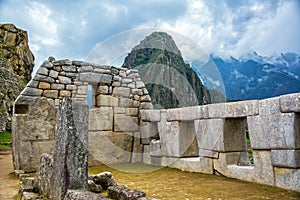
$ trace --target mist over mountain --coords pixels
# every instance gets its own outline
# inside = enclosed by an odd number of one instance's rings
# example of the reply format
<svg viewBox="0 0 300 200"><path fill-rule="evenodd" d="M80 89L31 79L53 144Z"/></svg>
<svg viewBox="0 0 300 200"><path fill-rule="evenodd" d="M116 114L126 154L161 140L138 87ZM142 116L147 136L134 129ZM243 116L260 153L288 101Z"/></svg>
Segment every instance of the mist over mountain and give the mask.
<svg viewBox="0 0 300 200"><path fill-rule="evenodd" d="M284 94L300 92L300 56L294 53L284 53L267 57L261 56L254 52L253 52L238 59L231 57L228 59L223 59L212 55L211 57L219 70L222 77L226 93L226 98L229 100L236 100L259 99L267 98L282 95Z"/></svg>

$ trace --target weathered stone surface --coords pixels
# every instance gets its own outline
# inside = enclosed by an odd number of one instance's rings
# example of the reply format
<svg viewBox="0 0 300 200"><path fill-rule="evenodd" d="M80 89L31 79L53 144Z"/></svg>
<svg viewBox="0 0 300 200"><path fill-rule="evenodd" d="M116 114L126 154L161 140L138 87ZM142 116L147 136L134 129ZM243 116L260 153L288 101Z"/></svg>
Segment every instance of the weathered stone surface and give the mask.
<svg viewBox="0 0 300 200"><path fill-rule="evenodd" d="M77 89L77 94L82 95L86 95L88 91L88 87L85 85L83 86L78 86Z"/></svg>
<svg viewBox="0 0 300 200"><path fill-rule="evenodd" d="M34 80L30 80L28 84L27 83L27 87L30 87L37 88L39 84L39 81Z"/></svg>
<svg viewBox="0 0 300 200"><path fill-rule="evenodd" d="M94 175L89 175L89 179L94 181L95 184L99 185L105 190L107 190L108 187L113 186L117 186L117 183L111 173L112 172L104 172Z"/></svg>
<svg viewBox="0 0 300 200"><path fill-rule="evenodd" d="M125 115L130 116L138 116L139 111L138 108L125 108Z"/></svg>
<svg viewBox="0 0 300 200"><path fill-rule="evenodd" d="M299 168L300 168L300 150L271 150L272 165L278 167Z"/></svg>
<svg viewBox="0 0 300 200"><path fill-rule="evenodd" d="M237 178L241 180L249 181L253 181L255 180L254 167L252 166L238 166L238 162L240 157L240 152L233 152L229 153L219 153L219 159L214 159L213 162L213 167L217 174L219 174L228 177Z"/></svg>
<svg viewBox="0 0 300 200"><path fill-rule="evenodd" d="M37 71L38 74L45 75L47 76L49 71L48 69L44 67L40 67Z"/></svg>
<svg viewBox="0 0 300 200"><path fill-rule="evenodd" d="M26 115L24 114L14 114L12 128L13 132L14 164L15 169L24 169L27 173L27 170L34 171L36 170L42 153L53 153L53 142L56 123L56 111L54 106L45 98L37 98L32 102Z"/></svg>
<svg viewBox="0 0 300 200"><path fill-rule="evenodd" d="M300 93L295 93L297 94L291 94L280 96L279 102L280 100L280 106L281 112L300 112Z"/></svg>
<svg viewBox="0 0 300 200"><path fill-rule="evenodd" d="M114 87L113 92L112 94L116 96L125 97L129 97L130 92L130 88L122 87Z"/></svg>
<svg viewBox="0 0 300 200"><path fill-rule="evenodd" d="M50 195L51 187L50 180L53 175L53 159L50 155L46 154L42 154L40 159L39 166L37 172L35 176L35 188L38 188L40 194L42 194L49 197Z"/></svg>
<svg viewBox="0 0 300 200"><path fill-rule="evenodd" d="M124 132L99 131L90 131L89 134L89 152L93 157L96 160L104 164L126 163L130 162L131 156L131 152L133 139L132 135L130 135ZM98 148L101 147L101 149Z"/></svg>
<svg viewBox="0 0 300 200"><path fill-rule="evenodd" d="M125 114L126 110L126 108L120 107L114 107L113 110L114 108L114 113L117 114Z"/></svg>
<svg viewBox="0 0 300 200"><path fill-rule="evenodd" d="M76 72L77 71L76 66L72 65L74 66L62 66L63 71L70 72Z"/></svg>
<svg viewBox="0 0 300 200"><path fill-rule="evenodd" d="M300 133L299 129L300 123L300 118L298 114L292 113L279 113L265 113L258 116L251 116L247 118L248 126L251 139L251 147L254 149L300 149L300 140L296 138L300 138Z"/></svg>
<svg viewBox="0 0 300 200"><path fill-rule="evenodd" d="M114 117L114 130L117 131L130 132L134 132L139 130L138 119L137 117L129 116L127 116L123 114L115 114Z"/></svg>
<svg viewBox="0 0 300 200"><path fill-rule="evenodd" d="M200 157L213 158L217 158L219 157L219 153L214 151L202 149L199 149L199 155Z"/></svg>
<svg viewBox="0 0 300 200"><path fill-rule="evenodd" d="M53 170L55 172L51 179L51 198L56 199L63 199L68 189L87 189L88 165L88 161L87 157L88 153L88 111L87 102L77 99L64 98L61 102L59 109L56 132L55 145Z"/></svg>
<svg viewBox="0 0 300 200"><path fill-rule="evenodd" d="M52 78L48 76L37 74L36 74L33 79L33 80L46 82L53 83L56 81Z"/></svg>
<svg viewBox="0 0 300 200"><path fill-rule="evenodd" d="M187 157L198 156L198 147L195 130L194 122L192 121L183 121L179 123L180 129L179 148L181 156L182 157Z"/></svg>
<svg viewBox="0 0 300 200"><path fill-rule="evenodd" d="M65 89L65 85L63 84L58 84L54 83L52 84L51 85L51 89L54 90L64 90Z"/></svg>
<svg viewBox="0 0 300 200"><path fill-rule="evenodd" d="M291 169L274 167L275 179L275 186L283 188L293 190L300 192L300 169Z"/></svg>
<svg viewBox="0 0 300 200"><path fill-rule="evenodd" d="M59 83L66 84L71 84L72 81L70 80L72 79L64 76L58 76Z"/></svg>
<svg viewBox="0 0 300 200"><path fill-rule="evenodd" d="M145 88L145 84L141 81L137 81L139 82L136 82L136 88L138 89Z"/></svg>
<svg viewBox="0 0 300 200"><path fill-rule="evenodd" d="M141 143L144 144L150 144L150 141L153 139L157 139L159 137L157 123L155 122L146 122L140 121L141 140Z"/></svg>
<svg viewBox="0 0 300 200"><path fill-rule="evenodd" d="M24 178L23 178L21 187L20 188L20 192L33 192L34 190L34 178L32 177L26 177Z"/></svg>
<svg viewBox="0 0 300 200"><path fill-rule="evenodd" d="M89 130L92 131L112 131L113 127L113 108L111 107L99 107L101 108L97 108L91 109L89 111L89 115L92 116L93 116L93 120L89 120Z"/></svg>
<svg viewBox="0 0 300 200"><path fill-rule="evenodd" d="M133 138L133 144L132 151L131 162L134 163L141 163L142 161L142 153L143 155L142 149L141 140L140 136L141 138L141 133L139 132L135 132Z"/></svg>
<svg viewBox="0 0 300 200"><path fill-rule="evenodd" d="M179 170L191 172L196 172L208 174L213 174L213 163L211 158L198 157L195 157L191 158L167 158L167 166L174 168L181 169Z"/></svg>
<svg viewBox="0 0 300 200"><path fill-rule="evenodd" d="M173 121L175 122L158 122L158 130L160 135L162 151L162 155L164 156L179 157L181 156L180 151L180 143L179 139L180 139L179 133L180 135L179 122Z"/></svg>
<svg viewBox="0 0 300 200"><path fill-rule="evenodd" d="M112 186L108 188L108 197L111 198L121 200L135 200L139 198L140 197L145 197L146 195L146 193L140 190L131 190L126 187L127 186L121 185L119 186Z"/></svg>
<svg viewBox="0 0 300 200"><path fill-rule="evenodd" d="M146 122L159 122L160 120L160 110L140 110L141 119Z"/></svg>
<svg viewBox="0 0 300 200"><path fill-rule="evenodd" d="M30 96L41 96L43 92L43 90L34 88L26 87L28 88L25 88L21 94L23 95Z"/></svg>
<svg viewBox="0 0 300 200"><path fill-rule="evenodd" d="M274 174L271 157L271 151L267 151L263 150L264 151L253 151L254 166L255 170L254 169L255 182L263 184L271 185L275 185Z"/></svg>
<svg viewBox="0 0 300 200"><path fill-rule="evenodd" d="M98 86L96 90L96 94L98 95L99 94L108 94L109 92L109 87L106 85L102 86Z"/></svg>
<svg viewBox="0 0 300 200"><path fill-rule="evenodd" d="M133 103L132 99L126 98L121 98L123 97L119 98L119 106L122 107L129 108L127 107L132 107L132 103Z"/></svg>
<svg viewBox="0 0 300 200"><path fill-rule="evenodd" d="M118 99L117 97L113 97L109 95L98 95L97 98L97 106L106 106L117 107L118 105Z"/></svg>
<svg viewBox="0 0 300 200"><path fill-rule="evenodd" d="M143 145L143 151L144 149L143 154L143 163L147 164L151 164L150 149L150 145Z"/></svg>
<svg viewBox="0 0 300 200"><path fill-rule="evenodd" d="M141 89L133 89L131 90L133 95L137 95L142 96L143 94L143 90Z"/></svg>
<svg viewBox="0 0 300 200"><path fill-rule="evenodd" d="M92 192L83 190L68 190L65 195L64 200L109 200L101 195L97 194L96 194Z"/></svg>
<svg viewBox="0 0 300 200"><path fill-rule="evenodd" d="M71 97L71 92L66 90L62 90L59 92L59 96L62 97Z"/></svg>
<svg viewBox="0 0 300 200"><path fill-rule="evenodd" d="M44 97L53 98L53 99L58 98L58 91L56 90L45 90L43 93L43 95Z"/></svg>
<svg viewBox="0 0 300 200"><path fill-rule="evenodd" d="M38 88L43 89L50 89L50 83L44 82L40 82Z"/></svg>
<svg viewBox="0 0 300 200"><path fill-rule="evenodd" d="M208 107L206 106L194 106L190 107L185 107L181 108L169 109L167 111L167 121L189 121L199 119L204 119L208 118Z"/></svg>
<svg viewBox="0 0 300 200"><path fill-rule="evenodd" d="M98 83L106 83L111 84L112 80L112 76L107 74L101 74L88 72L84 72L79 74L79 80L81 81L85 81L91 83L97 84Z"/></svg>
<svg viewBox="0 0 300 200"><path fill-rule="evenodd" d="M55 79L57 79L59 72L52 70L50 70L49 75L51 77Z"/></svg>
<svg viewBox="0 0 300 200"><path fill-rule="evenodd" d="M245 132L244 120L241 118L234 119L233 118L229 119L211 119L195 120L195 127L197 138L199 149L203 149L206 150L223 152L228 151L241 151L245 150L245 143L244 130Z"/></svg>
<svg viewBox="0 0 300 200"><path fill-rule="evenodd" d="M143 109L153 109L153 104L150 102L142 102L141 101L140 106L139 108L142 110Z"/></svg>
<svg viewBox="0 0 300 200"><path fill-rule="evenodd" d="M210 104L208 108L208 114L209 118L225 118L225 117L229 118L244 117L248 116L257 115L259 114L259 101L255 100L250 100L252 101L240 101L238 102L226 103Z"/></svg>
<svg viewBox="0 0 300 200"><path fill-rule="evenodd" d="M159 140L151 140L150 145L150 156L154 156L161 157L162 155L161 145L161 141Z"/></svg>
<svg viewBox="0 0 300 200"><path fill-rule="evenodd" d="M95 193L101 193L103 189L101 185L97 185L93 180L88 180L88 190Z"/></svg>

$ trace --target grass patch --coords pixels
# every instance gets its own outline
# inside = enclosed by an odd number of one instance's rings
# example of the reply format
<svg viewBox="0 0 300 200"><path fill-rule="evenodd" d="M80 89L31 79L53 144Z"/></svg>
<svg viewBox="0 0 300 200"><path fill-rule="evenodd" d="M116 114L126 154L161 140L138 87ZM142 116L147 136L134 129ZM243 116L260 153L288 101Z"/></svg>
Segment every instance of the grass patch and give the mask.
<svg viewBox="0 0 300 200"><path fill-rule="evenodd" d="M119 185L125 185L131 189L137 189L145 191L148 197L156 198L162 200L174 200L178 199L182 200L213 199L279 199L297 199L300 197L300 193L264 185L245 182L220 176L186 172L166 167L158 169L157 167L143 164L124 164L120 165L104 166L90 168L89 173L94 174L109 170L113 175ZM138 173L135 173L120 171L119 169L135 171ZM151 171L148 169L152 169L152 172L143 173L143 171ZM153 169L157 169L154 172Z"/></svg>
<svg viewBox="0 0 300 200"><path fill-rule="evenodd" d="M1 132L0 135L0 149L9 150L13 149L12 148L12 146L11 145L7 145L4 143L10 143L12 140L12 133L8 131L4 131L6 132Z"/></svg>

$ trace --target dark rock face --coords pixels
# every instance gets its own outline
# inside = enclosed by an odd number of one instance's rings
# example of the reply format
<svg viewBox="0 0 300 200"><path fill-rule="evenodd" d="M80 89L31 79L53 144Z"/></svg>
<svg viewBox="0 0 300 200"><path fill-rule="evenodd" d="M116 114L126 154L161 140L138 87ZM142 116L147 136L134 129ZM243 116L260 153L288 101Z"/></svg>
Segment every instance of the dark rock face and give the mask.
<svg viewBox="0 0 300 200"><path fill-rule="evenodd" d="M12 111L13 103L18 96L31 78L31 74L34 66L34 57L28 46L28 37L26 31L17 28L12 24L0 24L0 132L10 129L11 120L12 116Z"/></svg>
<svg viewBox="0 0 300 200"><path fill-rule="evenodd" d="M101 185L99 185L95 184L95 182L91 180L88 180L88 190L95 193L101 193L103 189Z"/></svg>
<svg viewBox="0 0 300 200"><path fill-rule="evenodd" d="M145 197L146 195L146 193L142 191L138 190L131 190L126 187L127 186L122 185L120 186L112 186L108 188L108 197L113 199L120 200L136 200L142 197Z"/></svg>
<svg viewBox="0 0 300 200"><path fill-rule="evenodd" d="M56 131L55 144L53 172L54 172L51 180L51 184L53 187L51 193L51 199L56 199L58 200L63 199L68 189L76 189L87 190L88 168L88 109L87 102L79 99L64 98L60 103L59 112Z"/></svg>
<svg viewBox="0 0 300 200"><path fill-rule="evenodd" d="M163 32L154 32L148 36L136 46L132 50L124 60L123 66L130 69L133 68L138 69L141 78L150 94L152 102L155 108L171 108L201 105L208 103L210 103L210 99L208 91L203 85L201 81L193 70L190 65L185 62L182 57L180 52L171 36Z"/></svg>

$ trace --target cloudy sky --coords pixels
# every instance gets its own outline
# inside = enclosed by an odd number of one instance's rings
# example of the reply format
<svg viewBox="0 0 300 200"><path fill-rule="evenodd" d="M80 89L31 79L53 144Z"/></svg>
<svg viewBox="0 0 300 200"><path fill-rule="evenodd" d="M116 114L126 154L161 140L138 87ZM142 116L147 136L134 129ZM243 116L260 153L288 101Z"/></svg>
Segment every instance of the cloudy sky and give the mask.
<svg viewBox="0 0 300 200"><path fill-rule="evenodd" d="M275 53L288 52L295 52L300 54L300 0L294 0L190 0L145 0L141 1L135 0L101 0L68 0L64 1L56 0L41 0L37 1L31 0L0 0L0 23L13 23L18 27L28 31L30 47L36 58L36 65L40 65L42 61L51 55L59 59L65 58L85 60L96 45L116 34L133 29L150 28L164 28L185 35L202 47L207 54L214 54L225 58L229 56L239 57L253 51L264 56L269 56Z"/></svg>

